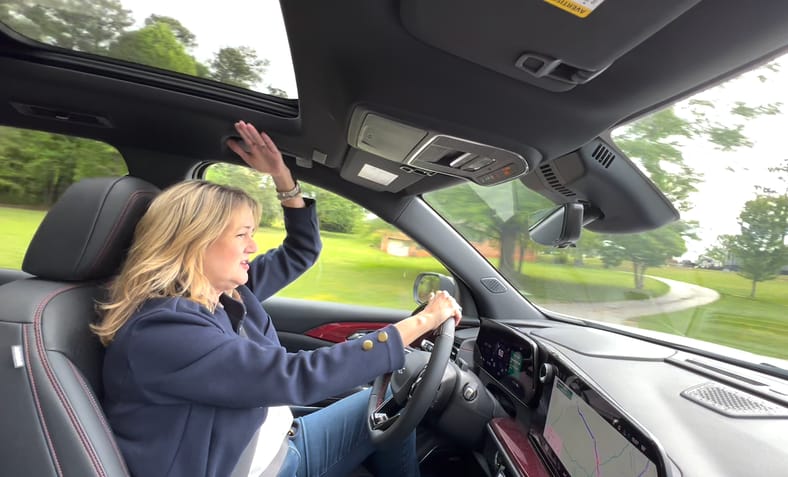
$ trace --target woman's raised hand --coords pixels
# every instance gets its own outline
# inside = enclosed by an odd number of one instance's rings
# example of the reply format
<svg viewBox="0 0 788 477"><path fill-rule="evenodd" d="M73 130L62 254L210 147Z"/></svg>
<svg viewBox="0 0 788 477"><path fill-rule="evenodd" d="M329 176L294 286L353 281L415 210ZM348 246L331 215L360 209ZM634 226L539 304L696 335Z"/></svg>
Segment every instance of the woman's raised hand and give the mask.
<svg viewBox="0 0 788 477"><path fill-rule="evenodd" d="M236 130L243 140L246 147L242 146L239 141L230 138L227 142L228 147L246 162L250 166L254 169L260 172L269 174L276 177L290 174L289 170L285 164L281 153L275 144L265 132L258 132L256 128L251 124L243 121L239 121L234 124Z"/></svg>

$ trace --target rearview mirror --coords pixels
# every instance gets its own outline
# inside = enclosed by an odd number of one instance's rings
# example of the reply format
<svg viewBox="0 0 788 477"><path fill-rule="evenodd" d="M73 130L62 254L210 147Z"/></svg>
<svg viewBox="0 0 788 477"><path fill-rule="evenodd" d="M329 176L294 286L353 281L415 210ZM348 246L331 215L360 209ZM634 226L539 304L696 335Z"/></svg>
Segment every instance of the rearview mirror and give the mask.
<svg viewBox="0 0 788 477"><path fill-rule="evenodd" d="M425 272L418 275L415 280L413 289L414 299L419 305L423 305L427 303L429 299L430 293L440 290L445 290L452 296L456 297L457 288L453 278L442 274L431 272Z"/></svg>
<svg viewBox="0 0 788 477"><path fill-rule="evenodd" d="M577 203L566 203L554 209L544 217L529 228L530 238L539 244L561 248L575 245L576 241L580 238L582 228L584 221L584 205Z"/></svg>

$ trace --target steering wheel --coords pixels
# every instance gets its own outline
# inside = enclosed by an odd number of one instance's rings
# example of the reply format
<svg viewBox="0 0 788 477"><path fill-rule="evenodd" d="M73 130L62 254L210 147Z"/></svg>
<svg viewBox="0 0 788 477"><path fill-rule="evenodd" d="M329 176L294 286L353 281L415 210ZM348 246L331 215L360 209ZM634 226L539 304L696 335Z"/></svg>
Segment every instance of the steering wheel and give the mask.
<svg viewBox="0 0 788 477"><path fill-rule="evenodd" d="M449 360L454 339L455 323L454 318L450 317L441 325L427 365L422 369L412 386L407 398L404 403L400 404L392 397L387 400L386 395L388 386L391 380L391 373L380 376L373 383L368 405L367 426L371 436L371 440L374 445L380 447L393 442L402 440L413 431L425 415L436 395L443 375Z"/></svg>

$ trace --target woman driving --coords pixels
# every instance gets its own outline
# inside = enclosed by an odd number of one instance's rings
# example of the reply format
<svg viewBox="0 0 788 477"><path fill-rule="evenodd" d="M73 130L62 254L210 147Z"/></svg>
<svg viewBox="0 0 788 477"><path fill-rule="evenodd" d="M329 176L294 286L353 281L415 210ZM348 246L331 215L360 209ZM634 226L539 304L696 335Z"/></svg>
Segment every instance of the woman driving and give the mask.
<svg viewBox="0 0 788 477"><path fill-rule="evenodd" d="M154 201L137 226L132 247L118 277L110 287L108 300L99 306L104 317L93 329L107 348L103 369L104 409L130 472L136 476L345 476L365 461L377 475L418 476L414 435L399 444L375 450L366 427L368 392L361 392L294 421L288 405L308 405L371 381L377 376L403 367L405 346L449 319L459 320L462 312L453 298L444 292L436 293L422 311L360 339L310 351L288 353L280 344L273 323L260 303L296 279L316 261L321 247L314 201L303 197L273 140L241 120L234 125L243 142L228 140L228 146L255 170L271 175L284 209L286 237L280 246L250 260L258 247L253 237L260 218L260 206L243 191L194 179L167 188Z"/></svg>

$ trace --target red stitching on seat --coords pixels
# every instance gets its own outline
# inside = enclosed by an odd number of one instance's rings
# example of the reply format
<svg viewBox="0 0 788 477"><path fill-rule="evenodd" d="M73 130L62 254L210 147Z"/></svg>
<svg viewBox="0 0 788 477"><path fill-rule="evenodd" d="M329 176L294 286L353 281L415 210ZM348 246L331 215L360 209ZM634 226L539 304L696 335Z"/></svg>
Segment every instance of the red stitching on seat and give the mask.
<svg viewBox="0 0 788 477"><path fill-rule="evenodd" d="M62 477L63 473L49 433L40 403L36 387L34 375L32 369L32 362L30 358L28 339L28 330L29 326L23 326L23 340L25 351L27 366L27 370L36 407L45 436L50 452L53 458L58 477Z"/></svg>
<svg viewBox="0 0 788 477"><path fill-rule="evenodd" d="M101 477L106 477L104 470L97 456L84 431L79 423L73 410L67 400L65 394L57 381L46 357L46 351L43 342L43 335L41 327L41 317L44 307L56 296L67 291L77 288L82 285L72 285L61 289L53 291L40 302L36 310L34 318L34 327L37 347L45 372L57 395L67 413L72 424L76 430L84 449L91 461L97 474Z"/></svg>
<svg viewBox="0 0 788 477"><path fill-rule="evenodd" d="M123 468L125 475L130 475L120 451L116 445L113 433L105 419L103 412L94 398L94 394L87 385L81 374L74 364L70 360L68 363L77 380L85 392L89 399L89 401L95 412L105 432L109 438L109 440Z"/></svg>

